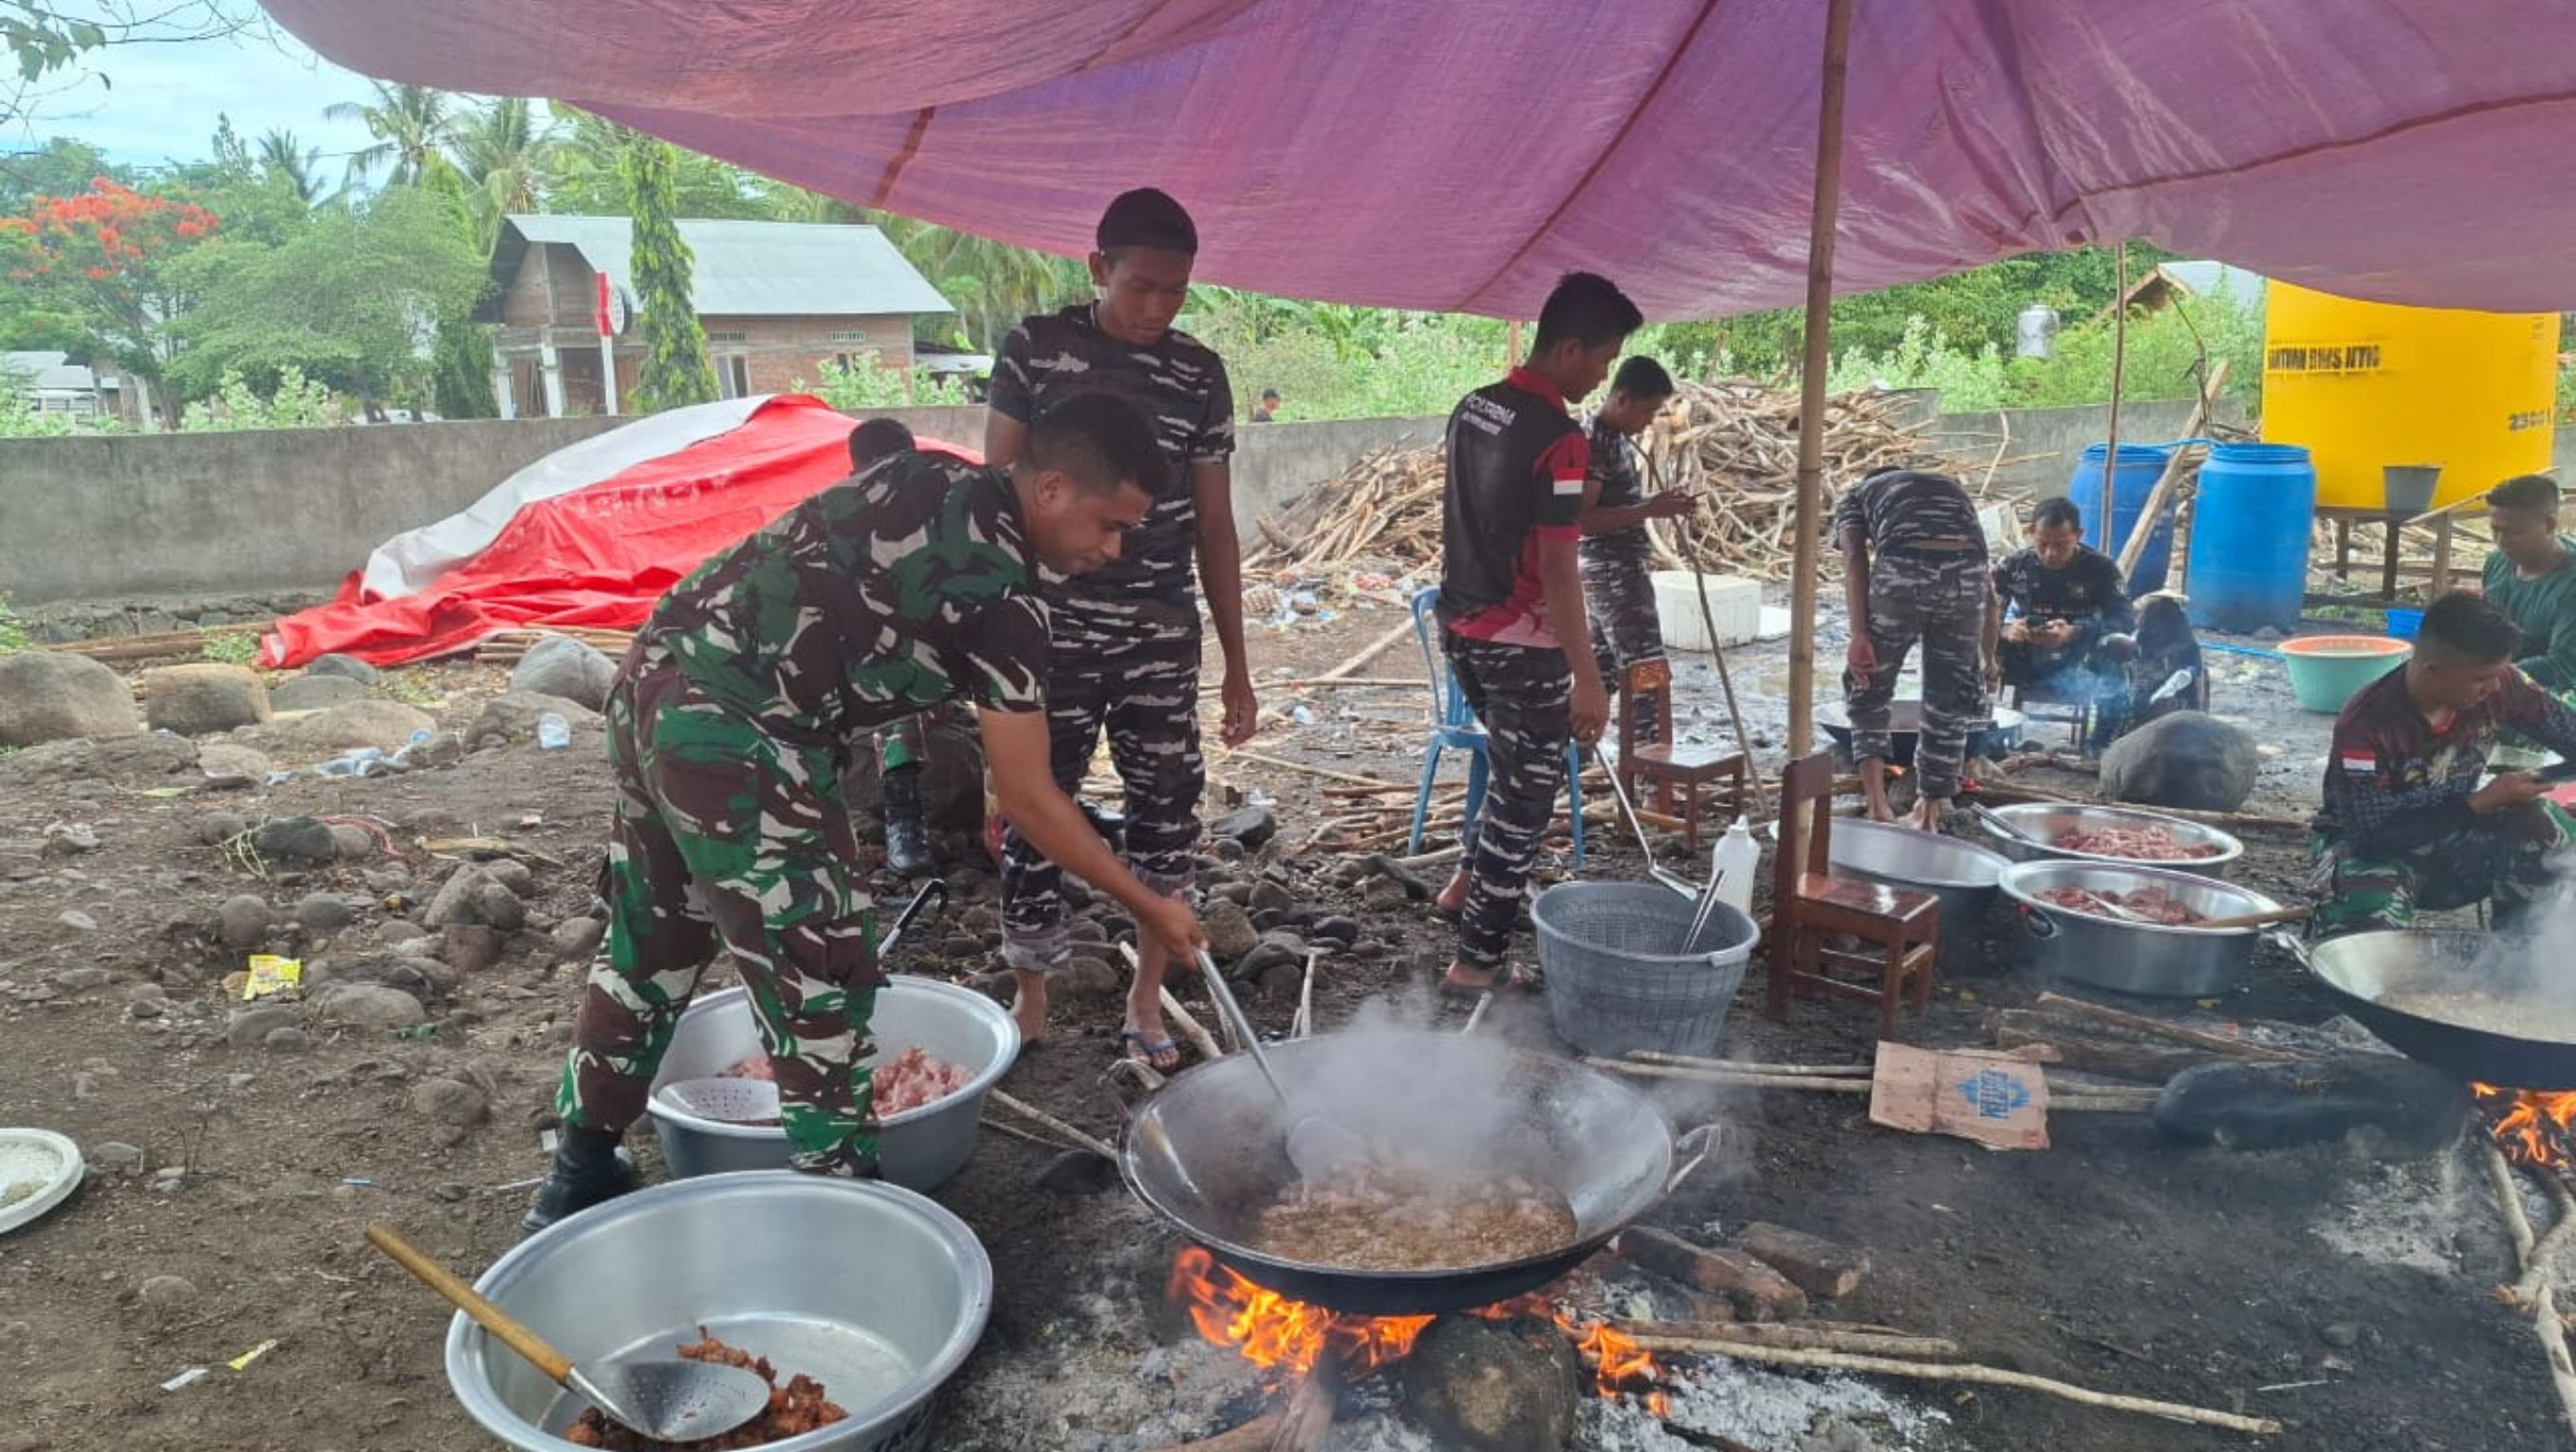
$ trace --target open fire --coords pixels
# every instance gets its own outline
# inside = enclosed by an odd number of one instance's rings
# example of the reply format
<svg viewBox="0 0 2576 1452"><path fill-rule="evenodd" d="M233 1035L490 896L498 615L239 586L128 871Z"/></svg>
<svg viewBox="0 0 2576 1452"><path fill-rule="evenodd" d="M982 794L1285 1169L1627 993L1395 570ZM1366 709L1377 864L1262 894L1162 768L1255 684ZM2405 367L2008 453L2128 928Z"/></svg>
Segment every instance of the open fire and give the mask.
<svg viewBox="0 0 2576 1452"><path fill-rule="evenodd" d="M1205 1249L1193 1246L1179 1253L1169 1285L1173 1300L1187 1306L1196 1330L1211 1344L1232 1348L1259 1367L1282 1374L1282 1381L1304 1376L1327 1360L1345 1378L1358 1378L1401 1361L1435 1317L1428 1316L1365 1317L1342 1314L1283 1297L1222 1266ZM1562 1329L1593 1374L1599 1395L1614 1399L1643 1388L1646 1407L1658 1417L1669 1413L1667 1394L1650 1388L1662 1375L1654 1358L1633 1340L1605 1324L1571 1319L1535 1294L1468 1313L1491 1317L1526 1316L1549 1320Z"/></svg>
<svg viewBox="0 0 2576 1452"><path fill-rule="evenodd" d="M2513 1162L2567 1168L2576 1161L2570 1152L2571 1124L2576 1124L2576 1091L2559 1092L2511 1089L2475 1082L2469 1086L2478 1103L2492 1115L2490 1134Z"/></svg>

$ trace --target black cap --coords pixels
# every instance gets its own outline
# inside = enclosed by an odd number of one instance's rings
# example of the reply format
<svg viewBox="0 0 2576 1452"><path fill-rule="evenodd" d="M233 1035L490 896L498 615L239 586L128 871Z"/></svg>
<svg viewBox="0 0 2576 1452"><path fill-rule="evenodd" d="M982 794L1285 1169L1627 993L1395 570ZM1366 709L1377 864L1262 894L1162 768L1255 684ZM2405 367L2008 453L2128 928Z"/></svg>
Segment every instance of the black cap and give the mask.
<svg viewBox="0 0 2576 1452"><path fill-rule="evenodd" d="M1143 247L1194 255L1199 248L1196 228L1187 211L1168 194L1156 188L1136 188L1117 196L1103 213L1096 232L1096 248L1103 252L1125 247Z"/></svg>

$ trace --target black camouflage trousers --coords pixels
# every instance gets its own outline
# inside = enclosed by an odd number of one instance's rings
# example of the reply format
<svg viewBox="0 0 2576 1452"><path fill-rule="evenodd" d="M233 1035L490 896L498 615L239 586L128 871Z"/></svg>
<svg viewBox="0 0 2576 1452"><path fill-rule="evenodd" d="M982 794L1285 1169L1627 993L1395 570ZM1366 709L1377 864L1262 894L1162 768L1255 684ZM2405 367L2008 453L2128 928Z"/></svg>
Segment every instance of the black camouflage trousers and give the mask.
<svg viewBox="0 0 2576 1452"><path fill-rule="evenodd" d="M1604 682L1616 684L1624 667L1666 656L1650 573L1650 561L1644 553L1623 556L1586 550L1581 557L1581 575L1595 652Z"/></svg>
<svg viewBox="0 0 2576 1452"><path fill-rule="evenodd" d="M1201 832L1196 812L1205 781L1198 717L1201 641L1195 604L1151 605L1116 621L1058 608L1050 612L1051 642L1047 695L1053 772L1059 788L1077 796L1104 731L1124 795L1124 848L1128 867L1147 888L1173 894L1195 882L1194 853ZM1005 840L1002 956L1009 968L1055 973L1070 965L1069 913L1060 870L1014 830Z"/></svg>
<svg viewBox="0 0 2576 1452"><path fill-rule="evenodd" d="M1500 968L1526 894L1527 879L1565 787L1569 746L1571 677L1564 651L1476 641L1444 632L1444 653L1488 739L1489 784L1479 808L1464 829L1462 862L1470 883L1460 922L1458 959L1474 968Z"/></svg>
<svg viewBox="0 0 2576 1452"><path fill-rule="evenodd" d="M558 1111L567 1124L620 1133L643 1115L648 1089L707 964L720 944L737 964L777 1084L794 1164L801 1169L841 1175L873 1174L876 1143L867 1122L872 1095L869 1025L880 984L870 899L851 873L858 843L841 797L839 753L829 748L788 743L702 696L670 666L637 668L632 659L607 703L607 748L617 787L606 868L609 929L586 986L558 1096Z"/></svg>
<svg viewBox="0 0 2576 1452"><path fill-rule="evenodd" d="M1987 712L1982 679L1982 635L1990 586L1988 560L1981 550L1946 553L1886 551L1872 559L1868 587L1868 634L1878 669L1865 681L1845 671L1846 706L1852 723L1854 761L1891 759L1890 727L1894 694L1908 656L1919 642L1923 656L1923 708L1914 763L1919 795L1945 801L1957 794L1967 734Z"/></svg>

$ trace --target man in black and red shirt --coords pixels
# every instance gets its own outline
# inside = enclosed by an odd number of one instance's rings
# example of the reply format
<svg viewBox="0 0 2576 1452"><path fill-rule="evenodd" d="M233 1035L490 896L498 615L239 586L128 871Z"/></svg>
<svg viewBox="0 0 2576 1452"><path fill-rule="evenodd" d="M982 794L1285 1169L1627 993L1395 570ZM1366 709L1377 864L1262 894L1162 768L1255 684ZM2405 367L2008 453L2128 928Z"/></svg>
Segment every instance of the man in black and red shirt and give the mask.
<svg viewBox="0 0 2576 1452"><path fill-rule="evenodd" d="M1460 917L1460 942L1443 986L1471 994L1492 987L1498 979L1532 864L1564 783L1569 739L1595 743L1608 716L1606 692L1590 643L1578 554L1590 453L1585 433L1567 409L1601 384L1642 314L1609 280L1580 272L1563 278L1543 305L1531 354L1503 381L1469 394L1454 411L1447 431L1443 569L1438 610L1448 662L1489 737L1490 786L1480 810L1471 810L1460 869L1439 897L1440 909Z"/></svg>
<svg viewBox="0 0 2576 1452"><path fill-rule="evenodd" d="M2309 888L2328 899L2314 920L2320 934L2407 927L2418 910L2456 909L2492 899L2499 930L2558 886L2548 856L2576 838L2576 821L2547 798L2549 785L2531 772L2503 772L2480 784L2500 732L2508 728L2576 760L2576 713L2515 668L2520 633L2501 609L2472 595L2454 592L2428 609L2409 662L2365 688L2346 705L2335 727L2320 811L2313 823L2316 866Z"/></svg>

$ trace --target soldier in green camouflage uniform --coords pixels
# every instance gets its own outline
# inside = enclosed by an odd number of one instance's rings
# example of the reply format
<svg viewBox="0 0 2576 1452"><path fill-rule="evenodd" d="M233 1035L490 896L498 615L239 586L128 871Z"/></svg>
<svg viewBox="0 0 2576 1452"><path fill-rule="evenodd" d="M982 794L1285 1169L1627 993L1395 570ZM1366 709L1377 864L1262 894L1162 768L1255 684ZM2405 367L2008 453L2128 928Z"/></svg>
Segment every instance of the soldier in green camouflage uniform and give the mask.
<svg viewBox="0 0 2576 1452"><path fill-rule="evenodd" d="M1165 476L1147 423L1127 404L1095 394L1070 401L1039 424L1009 475L939 455L903 451L811 499L703 566L660 603L623 664L607 705L608 750L618 783L607 869L609 932L589 978L557 1100L565 1135L527 1221L532 1230L632 1187L615 1142L643 1111L649 1085L704 968L721 945L739 965L778 1087L794 1164L838 1176L874 1172L868 1027L881 974L839 778L872 731L951 699L975 704L1002 810L1063 864L1130 908L1146 938L1188 950L1198 933L1188 909L1148 890L1125 870L1049 776L1043 676L1048 650L1046 615L1032 588L1039 565L1078 575L1117 558L1123 533L1142 520Z"/></svg>

